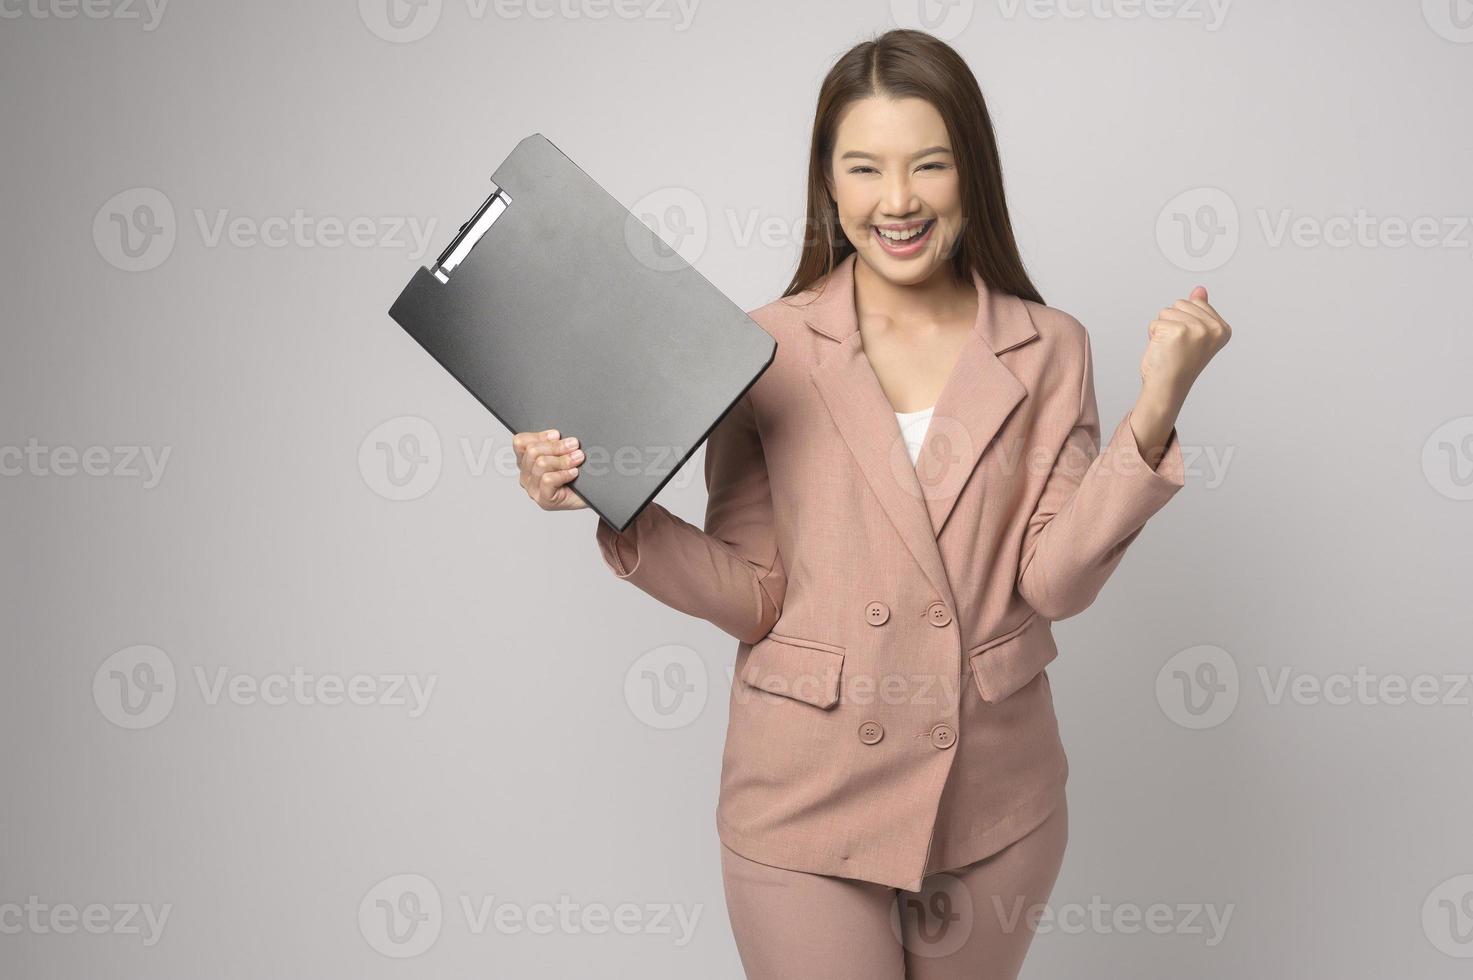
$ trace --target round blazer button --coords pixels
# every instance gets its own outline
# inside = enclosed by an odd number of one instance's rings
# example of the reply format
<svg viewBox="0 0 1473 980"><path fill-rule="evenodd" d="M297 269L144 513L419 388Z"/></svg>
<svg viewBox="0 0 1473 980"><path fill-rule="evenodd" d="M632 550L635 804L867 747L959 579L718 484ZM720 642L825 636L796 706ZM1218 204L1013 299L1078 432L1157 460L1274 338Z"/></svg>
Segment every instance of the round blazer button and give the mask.
<svg viewBox="0 0 1473 980"><path fill-rule="evenodd" d="M947 749L955 745L956 737L955 730L949 725L944 722L935 726L931 731L930 735L933 746L939 749Z"/></svg>
<svg viewBox="0 0 1473 980"><path fill-rule="evenodd" d="M933 626L942 627L946 626L952 622L951 614L944 603L938 600L930 604L927 608L927 618Z"/></svg>
<svg viewBox="0 0 1473 980"><path fill-rule="evenodd" d="M884 734L882 726L878 722L872 721L867 721L862 723L859 729L859 739L866 744L874 744L881 740Z"/></svg>
<svg viewBox="0 0 1473 980"><path fill-rule="evenodd" d="M872 601L866 607L865 613L867 621L874 626L878 626L883 624L889 619L889 611L888 607L884 602L878 601Z"/></svg>

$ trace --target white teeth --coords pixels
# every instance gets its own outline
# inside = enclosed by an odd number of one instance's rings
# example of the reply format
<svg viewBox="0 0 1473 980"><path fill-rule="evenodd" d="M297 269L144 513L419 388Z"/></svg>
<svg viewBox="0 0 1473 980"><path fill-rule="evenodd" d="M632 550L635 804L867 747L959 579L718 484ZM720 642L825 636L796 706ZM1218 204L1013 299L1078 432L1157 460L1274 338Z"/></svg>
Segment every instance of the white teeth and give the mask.
<svg viewBox="0 0 1473 980"><path fill-rule="evenodd" d="M892 241L903 242L924 233L931 223L927 222L908 230L892 231L876 226L876 229L882 237Z"/></svg>

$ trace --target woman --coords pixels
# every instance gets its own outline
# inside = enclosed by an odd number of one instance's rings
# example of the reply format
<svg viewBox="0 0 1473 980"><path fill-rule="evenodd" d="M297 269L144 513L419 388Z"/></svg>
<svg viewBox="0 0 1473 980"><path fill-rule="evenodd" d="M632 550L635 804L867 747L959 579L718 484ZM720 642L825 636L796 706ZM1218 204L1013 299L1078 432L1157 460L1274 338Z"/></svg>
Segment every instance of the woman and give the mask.
<svg viewBox="0 0 1473 980"><path fill-rule="evenodd" d="M1200 288L1162 311L1150 327L1139 397L1101 450L1089 337L1075 318L1045 305L1025 272L1011 230L991 123L976 80L955 50L925 33L898 29L851 49L826 76L818 101L809 166L809 238L785 296L749 313L779 343L774 362L713 431L706 448L707 513L703 531L651 503L622 534L599 521L596 542L612 571L672 607L712 622L739 639L717 818L729 915L749 978L1015 978L1060 866L1067 838L1066 762L1045 667L1057 653L1050 625L1089 606L1147 520L1184 485L1175 421L1190 385L1231 334ZM567 486L583 457L575 439L551 430L515 436L524 488L546 510L584 507Z"/></svg>

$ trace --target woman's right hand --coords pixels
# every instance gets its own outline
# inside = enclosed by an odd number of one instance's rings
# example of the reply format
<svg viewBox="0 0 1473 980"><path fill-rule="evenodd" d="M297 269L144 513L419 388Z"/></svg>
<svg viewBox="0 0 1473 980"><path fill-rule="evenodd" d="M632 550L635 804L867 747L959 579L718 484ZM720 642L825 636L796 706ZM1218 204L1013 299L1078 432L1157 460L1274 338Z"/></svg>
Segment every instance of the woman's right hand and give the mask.
<svg viewBox="0 0 1473 980"><path fill-rule="evenodd" d="M558 430L551 429L535 432L522 432L514 434L513 445L520 472L520 484L543 510L573 510L587 508L587 503L567 486L579 473L578 467L585 455L575 436L560 440Z"/></svg>

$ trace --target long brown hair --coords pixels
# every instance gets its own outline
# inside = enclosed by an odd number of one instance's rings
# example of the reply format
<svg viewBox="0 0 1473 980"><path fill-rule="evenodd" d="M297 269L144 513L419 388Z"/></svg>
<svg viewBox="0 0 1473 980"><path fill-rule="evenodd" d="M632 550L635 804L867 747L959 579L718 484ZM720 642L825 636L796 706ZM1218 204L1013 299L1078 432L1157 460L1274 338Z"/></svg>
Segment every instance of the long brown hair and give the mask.
<svg viewBox="0 0 1473 980"><path fill-rule="evenodd" d="M974 269L989 287L1040 303L1044 302L1024 268L1010 223L994 131L980 87L962 57L945 42L920 30L896 29L854 46L840 58L826 76L820 88L812 133L808 179L806 232L796 273L782 296L791 296L806 290L856 250L840 228L836 205L829 194L826 179L840 113L852 101L871 96L920 97L934 106L945 121L959 173L963 222L959 239L951 257L952 272L959 282L968 282Z"/></svg>

